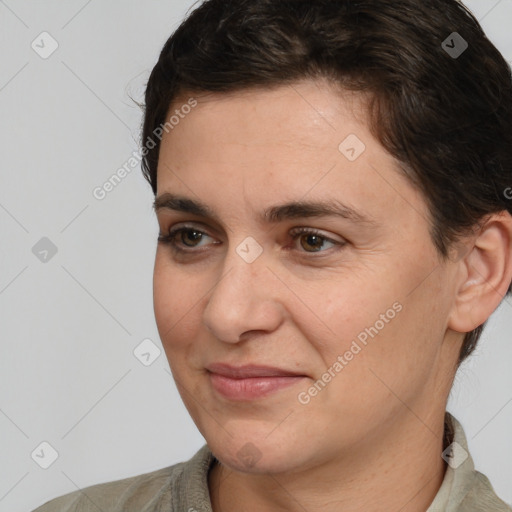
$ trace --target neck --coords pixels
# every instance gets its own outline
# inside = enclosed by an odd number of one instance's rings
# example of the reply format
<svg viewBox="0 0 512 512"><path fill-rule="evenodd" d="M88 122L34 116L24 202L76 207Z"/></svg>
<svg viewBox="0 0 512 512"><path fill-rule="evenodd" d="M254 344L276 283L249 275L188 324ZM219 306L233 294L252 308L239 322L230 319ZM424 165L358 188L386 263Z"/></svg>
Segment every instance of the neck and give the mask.
<svg viewBox="0 0 512 512"><path fill-rule="evenodd" d="M216 464L209 473L209 486L213 512L255 511L264 510L295 512L338 511L348 512L394 510L402 512L425 512L435 497L443 481L446 465L440 455L443 451L444 423L444 412L422 421L407 409L398 421L395 417L391 425L385 426L370 439L365 438L361 445L352 447L350 453L336 454L328 461L305 470L272 474L253 474L234 471L221 464Z"/></svg>

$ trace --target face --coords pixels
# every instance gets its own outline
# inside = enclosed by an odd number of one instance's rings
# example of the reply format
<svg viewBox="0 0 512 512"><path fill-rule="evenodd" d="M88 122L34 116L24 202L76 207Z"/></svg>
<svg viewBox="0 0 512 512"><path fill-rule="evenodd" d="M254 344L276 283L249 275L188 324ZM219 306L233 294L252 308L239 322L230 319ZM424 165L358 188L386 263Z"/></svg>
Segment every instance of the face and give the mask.
<svg viewBox="0 0 512 512"><path fill-rule="evenodd" d="M400 172L398 164L372 136L366 124L362 99L356 94L336 92L322 81L305 81L291 86L229 94L196 96L198 104L164 136L160 150L157 187L157 215L161 236L180 230L158 244L154 274L154 303L157 325L175 381L189 413L218 459L235 470L250 472L298 471L340 457L359 457L412 416L408 406L427 419L435 407L444 409L441 379L449 366L443 346L454 289L454 270L440 262L429 233L429 217L424 199ZM203 210L189 208L194 203L205 206ZM173 104L172 112L188 101Z"/></svg>

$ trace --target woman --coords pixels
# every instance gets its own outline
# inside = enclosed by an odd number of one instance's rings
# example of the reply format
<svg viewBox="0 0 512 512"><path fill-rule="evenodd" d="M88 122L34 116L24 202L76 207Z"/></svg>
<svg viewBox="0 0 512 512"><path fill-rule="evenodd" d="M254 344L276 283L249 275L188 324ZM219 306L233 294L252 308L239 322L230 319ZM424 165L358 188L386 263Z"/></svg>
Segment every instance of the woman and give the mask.
<svg viewBox="0 0 512 512"><path fill-rule="evenodd" d="M475 471L461 424L445 408L458 365L473 351L487 319L512 287L512 84L509 65L483 33L476 19L456 0L349 1L345 0L208 0L193 11L166 43L147 85L143 141L143 170L153 190L160 233L154 272L154 306L159 333L181 397L207 444L189 461L140 476L90 487L48 502L36 511L260 511L510 511L483 474Z"/></svg>

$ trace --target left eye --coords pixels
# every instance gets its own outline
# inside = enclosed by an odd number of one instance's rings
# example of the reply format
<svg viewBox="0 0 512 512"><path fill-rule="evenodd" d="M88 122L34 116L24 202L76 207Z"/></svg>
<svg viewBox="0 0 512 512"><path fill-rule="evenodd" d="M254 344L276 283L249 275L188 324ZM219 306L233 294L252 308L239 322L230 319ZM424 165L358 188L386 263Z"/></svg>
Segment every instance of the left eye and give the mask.
<svg viewBox="0 0 512 512"><path fill-rule="evenodd" d="M324 251L319 251L326 242L335 245L343 245L343 242L338 242L327 237L323 235L318 231L313 229L305 228L298 228L291 231L290 235L291 234L294 241L299 238L305 241L305 243L301 243L301 247L306 248L306 246L313 247L313 251L306 250L306 252L322 252Z"/></svg>
<svg viewBox="0 0 512 512"><path fill-rule="evenodd" d="M170 231L167 235L160 234L158 238L158 242L171 246L172 249L178 252L194 252L194 247L201 247L198 243L202 241L207 234L193 227L182 227ZM333 240L325 236L316 230L308 228L297 228L289 232L293 240L301 239L301 246L307 253L320 252L326 242L334 245L343 246L343 242Z"/></svg>

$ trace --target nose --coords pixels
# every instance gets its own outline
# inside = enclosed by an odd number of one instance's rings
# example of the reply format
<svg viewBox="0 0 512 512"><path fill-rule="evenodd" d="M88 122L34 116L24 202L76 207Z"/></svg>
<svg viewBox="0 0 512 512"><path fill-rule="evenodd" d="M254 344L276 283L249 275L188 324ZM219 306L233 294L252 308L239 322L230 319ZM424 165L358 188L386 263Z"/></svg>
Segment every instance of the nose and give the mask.
<svg viewBox="0 0 512 512"><path fill-rule="evenodd" d="M284 318L283 314L284 308L280 300L279 293L283 293L283 284L279 281L268 267L268 259L264 251L260 256L250 263L237 253L235 248L230 248L229 253L226 257L222 269L222 273L212 291L203 313L203 322L218 340L228 343L239 343L249 331L271 332L279 327Z"/></svg>

